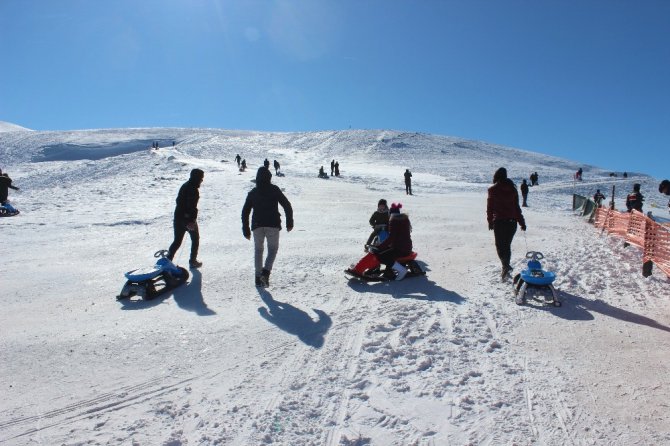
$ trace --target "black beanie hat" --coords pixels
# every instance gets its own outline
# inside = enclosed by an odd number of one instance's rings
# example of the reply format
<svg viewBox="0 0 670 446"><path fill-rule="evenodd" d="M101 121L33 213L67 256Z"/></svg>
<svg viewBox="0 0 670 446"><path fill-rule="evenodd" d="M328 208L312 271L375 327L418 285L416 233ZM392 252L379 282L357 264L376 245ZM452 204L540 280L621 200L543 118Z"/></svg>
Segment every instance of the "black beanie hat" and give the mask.
<svg viewBox="0 0 670 446"><path fill-rule="evenodd" d="M663 193L664 188L670 188L670 181L666 179L659 184L659 192L662 193Z"/></svg>
<svg viewBox="0 0 670 446"><path fill-rule="evenodd" d="M378 203L378 206L384 205L384 206L388 207L387 202L385 199L380 199Z"/></svg>

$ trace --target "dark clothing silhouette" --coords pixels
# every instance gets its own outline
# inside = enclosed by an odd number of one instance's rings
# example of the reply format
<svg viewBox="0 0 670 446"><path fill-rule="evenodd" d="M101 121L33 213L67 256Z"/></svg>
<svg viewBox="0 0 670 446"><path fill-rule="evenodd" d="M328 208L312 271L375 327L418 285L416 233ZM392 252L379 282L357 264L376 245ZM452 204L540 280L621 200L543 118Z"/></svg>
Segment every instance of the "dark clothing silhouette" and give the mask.
<svg viewBox="0 0 670 446"><path fill-rule="evenodd" d="M199 188L204 177L204 172L199 169L192 169L189 180L181 186L177 197L173 223L174 231L174 240L169 248L168 257L170 260L174 259L174 255L181 245L186 232L189 232L191 240L190 262L196 261L199 247L199 230L197 225L199 193Z"/></svg>
<svg viewBox="0 0 670 446"><path fill-rule="evenodd" d="M405 181L406 193L408 195L412 195L411 179L412 175L408 168L405 170L404 177Z"/></svg>

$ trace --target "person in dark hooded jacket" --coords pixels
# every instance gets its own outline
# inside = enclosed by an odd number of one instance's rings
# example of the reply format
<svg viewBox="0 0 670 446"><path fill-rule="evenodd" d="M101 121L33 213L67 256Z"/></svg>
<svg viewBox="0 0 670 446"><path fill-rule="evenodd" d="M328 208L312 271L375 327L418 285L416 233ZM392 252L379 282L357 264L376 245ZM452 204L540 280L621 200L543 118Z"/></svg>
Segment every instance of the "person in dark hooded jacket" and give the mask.
<svg viewBox="0 0 670 446"><path fill-rule="evenodd" d="M241 213L243 234L246 239L251 240L252 231L254 236L255 282L256 286L269 286L269 277L279 248L279 232L281 228L281 216L278 209L279 204L283 208L286 220L286 228L289 233L294 227L292 206L279 187L271 183L272 174L268 168L260 167L257 172L256 179L256 186L248 194ZM268 255L263 263L264 246L267 238ZM253 210L250 226L249 222L249 216Z"/></svg>
<svg viewBox="0 0 670 446"><path fill-rule="evenodd" d="M510 266L511 256L511 246L518 224L522 230L526 231L526 224L519 205L519 197L515 184L508 178L506 169L502 167L495 172L493 179L493 185L488 189L487 210L487 218L489 230L494 230L495 243L498 256L502 264L502 271L501 276L503 280L511 276L512 267Z"/></svg>
<svg viewBox="0 0 670 446"><path fill-rule="evenodd" d="M173 224L174 228L174 240L169 248L167 257L172 260L176 252L180 247L186 232L189 233L191 240L191 248L189 264L191 268L197 268L203 265L197 258L199 246L199 230L197 225L199 193L199 188L204 178L204 172L199 169L192 169L189 180L181 186L176 201L176 205Z"/></svg>
<svg viewBox="0 0 670 446"><path fill-rule="evenodd" d="M18 187L12 185L12 180L7 174L3 174L1 169L0 172L0 205L8 205L8 189L20 190Z"/></svg>

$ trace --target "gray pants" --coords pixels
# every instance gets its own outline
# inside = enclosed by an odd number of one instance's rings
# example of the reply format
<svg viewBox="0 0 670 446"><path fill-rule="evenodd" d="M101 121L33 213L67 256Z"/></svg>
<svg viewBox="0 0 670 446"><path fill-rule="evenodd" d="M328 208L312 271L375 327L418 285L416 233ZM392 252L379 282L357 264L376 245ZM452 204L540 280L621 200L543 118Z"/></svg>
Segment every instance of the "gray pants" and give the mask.
<svg viewBox="0 0 670 446"><path fill-rule="evenodd" d="M255 262L255 275L260 275L262 270L264 269L271 272L278 251L279 243L279 228L269 227L259 227L253 230ZM264 244L267 238L268 252L264 265L263 262Z"/></svg>

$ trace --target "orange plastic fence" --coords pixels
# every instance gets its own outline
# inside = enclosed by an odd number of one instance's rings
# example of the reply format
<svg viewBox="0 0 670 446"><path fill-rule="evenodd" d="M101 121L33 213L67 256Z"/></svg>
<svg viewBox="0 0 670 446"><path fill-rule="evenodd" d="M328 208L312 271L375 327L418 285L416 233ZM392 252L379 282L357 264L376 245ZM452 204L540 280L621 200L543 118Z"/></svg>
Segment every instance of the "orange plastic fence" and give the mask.
<svg viewBox="0 0 670 446"><path fill-rule="evenodd" d="M601 207L596 210L594 225L605 230L610 234L623 238L628 243L643 248L643 262L651 262L670 277L670 227L658 223L638 211L622 212Z"/></svg>

